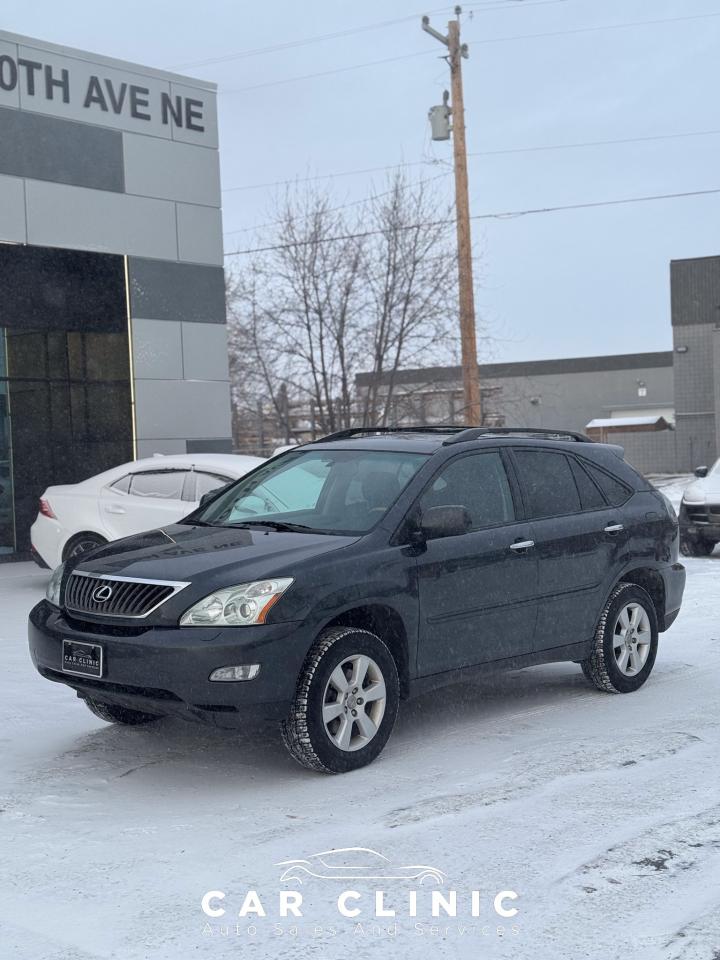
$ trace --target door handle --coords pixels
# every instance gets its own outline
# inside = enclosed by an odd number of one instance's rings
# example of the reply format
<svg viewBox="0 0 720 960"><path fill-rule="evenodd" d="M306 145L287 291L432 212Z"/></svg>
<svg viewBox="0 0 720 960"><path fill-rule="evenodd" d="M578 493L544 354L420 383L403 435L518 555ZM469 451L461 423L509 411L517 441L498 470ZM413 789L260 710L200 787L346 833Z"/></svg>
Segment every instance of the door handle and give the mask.
<svg viewBox="0 0 720 960"><path fill-rule="evenodd" d="M121 515L126 513L125 508L115 505L107 505L105 508L105 512L112 514Z"/></svg>
<svg viewBox="0 0 720 960"><path fill-rule="evenodd" d="M611 524L605 527L603 532L610 534L612 534L620 532L624 529L624 525L619 523Z"/></svg>
<svg viewBox="0 0 720 960"><path fill-rule="evenodd" d="M510 545L510 550L517 551L523 551L533 547L535 545L533 540L526 540L524 541L516 541Z"/></svg>

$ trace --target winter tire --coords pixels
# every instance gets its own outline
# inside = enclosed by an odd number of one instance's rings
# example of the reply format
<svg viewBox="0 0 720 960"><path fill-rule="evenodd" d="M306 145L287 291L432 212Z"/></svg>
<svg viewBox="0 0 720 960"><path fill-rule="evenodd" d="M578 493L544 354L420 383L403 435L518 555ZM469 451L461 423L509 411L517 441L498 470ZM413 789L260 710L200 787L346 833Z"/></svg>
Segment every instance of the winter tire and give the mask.
<svg viewBox="0 0 720 960"><path fill-rule="evenodd" d="M86 697L85 702L90 711L99 718L107 722L126 725L139 725L149 723L160 719L159 715L145 713L120 706L103 703Z"/></svg>
<svg viewBox="0 0 720 960"><path fill-rule="evenodd" d="M73 537L66 545L63 551L63 560L67 560L73 557L79 556L97 548L106 545L108 541L100 535L88 532L79 534Z"/></svg>
<svg viewBox="0 0 720 960"><path fill-rule="evenodd" d="M632 583L620 582L612 591L600 617L596 630L591 655L580 664L586 678L600 690L611 693L630 693L640 688L647 680L652 670L657 653L658 639L657 614L652 600L645 590Z"/></svg>
<svg viewBox="0 0 720 960"><path fill-rule="evenodd" d="M383 640L368 631L351 627L335 627L322 632L309 652L299 678L291 712L281 727L284 743L294 759L307 768L324 773L343 773L358 769L372 762L382 751L394 727L399 704L399 679L395 660Z"/></svg>
<svg viewBox="0 0 720 960"><path fill-rule="evenodd" d="M690 557L705 557L710 555L713 551L715 546L715 542L701 539L682 539L680 546L680 551L683 556Z"/></svg>

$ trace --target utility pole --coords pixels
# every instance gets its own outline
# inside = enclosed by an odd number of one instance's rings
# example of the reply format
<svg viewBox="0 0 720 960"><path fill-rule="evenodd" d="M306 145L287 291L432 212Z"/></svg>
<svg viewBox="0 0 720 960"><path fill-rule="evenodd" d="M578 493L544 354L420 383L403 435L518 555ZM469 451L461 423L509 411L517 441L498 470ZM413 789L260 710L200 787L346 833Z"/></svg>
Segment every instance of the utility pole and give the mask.
<svg viewBox="0 0 720 960"><path fill-rule="evenodd" d="M449 22L447 37L430 27L428 16L422 18L422 29L447 47L451 78L452 102L448 108L446 93L443 106L431 108L430 117L433 124L433 139L448 139L450 134L448 116L452 114L452 125L456 203L457 250L459 291L459 307L465 419L468 425L482 425L482 412L477 350L473 281L472 252L469 204L465 127L461 61L469 56L467 45L460 42L460 19L461 9L458 5L455 9L456 19ZM444 117L446 132L442 129Z"/></svg>

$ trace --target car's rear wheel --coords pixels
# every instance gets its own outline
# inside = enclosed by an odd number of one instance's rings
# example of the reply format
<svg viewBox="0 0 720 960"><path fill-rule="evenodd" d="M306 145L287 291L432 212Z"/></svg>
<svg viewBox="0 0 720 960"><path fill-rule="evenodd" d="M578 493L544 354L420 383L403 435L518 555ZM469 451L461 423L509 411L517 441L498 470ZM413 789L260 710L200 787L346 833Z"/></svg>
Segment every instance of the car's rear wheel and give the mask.
<svg viewBox="0 0 720 960"><path fill-rule="evenodd" d="M654 604L648 593L636 584L621 582L613 590L600 617L595 634L592 653L581 665L586 678L600 690L613 693L627 693L635 691L645 683L651 673L657 653L658 639L657 615Z"/></svg>
<svg viewBox="0 0 720 960"><path fill-rule="evenodd" d="M107 722L125 725L139 725L149 723L160 719L159 715L134 710L119 705L103 703L90 698L85 698L85 702L90 711L99 718Z"/></svg>
<svg viewBox="0 0 720 960"><path fill-rule="evenodd" d="M682 538L680 546L680 551L684 556L693 557L702 557L709 556L713 551L716 544L715 541L695 538Z"/></svg>
<svg viewBox="0 0 720 960"><path fill-rule="evenodd" d="M384 747L393 729L399 705L399 682L397 666L390 651L380 638L368 631L352 627L335 627L323 631L309 652L299 679L290 715L282 724L282 734L287 749L302 766L325 773L344 773L363 767L376 758Z"/></svg>
<svg viewBox="0 0 720 960"><path fill-rule="evenodd" d="M101 546L105 545L108 541L100 535L90 532L85 532L77 535L70 539L66 545L63 552L63 561L80 555Z"/></svg>

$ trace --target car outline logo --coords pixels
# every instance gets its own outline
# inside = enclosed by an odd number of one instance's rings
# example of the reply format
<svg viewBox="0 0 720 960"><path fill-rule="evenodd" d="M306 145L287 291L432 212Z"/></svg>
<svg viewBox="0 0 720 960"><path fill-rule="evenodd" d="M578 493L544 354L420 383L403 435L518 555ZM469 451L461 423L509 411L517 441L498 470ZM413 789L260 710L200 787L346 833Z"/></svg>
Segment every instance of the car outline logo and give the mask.
<svg viewBox="0 0 720 960"><path fill-rule="evenodd" d="M444 884L447 875L437 868L429 865L394 865L389 858L371 848L357 847L349 847L320 852L305 858L299 858L279 862L274 865L284 868L279 882L288 882L293 880L303 884L303 876L331 880L416 880L422 884L426 879L432 879L439 885ZM353 866L346 863L336 866L327 860L337 859L343 856L360 861L358 866Z"/></svg>
<svg viewBox="0 0 720 960"><path fill-rule="evenodd" d="M103 603L107 601L111 598L113 591L109 585L105 585L95 588L92 594L92 600L99 603Z"/></svg>

